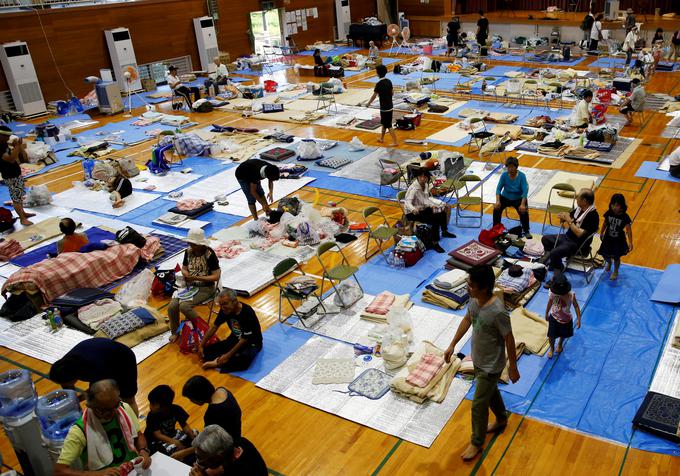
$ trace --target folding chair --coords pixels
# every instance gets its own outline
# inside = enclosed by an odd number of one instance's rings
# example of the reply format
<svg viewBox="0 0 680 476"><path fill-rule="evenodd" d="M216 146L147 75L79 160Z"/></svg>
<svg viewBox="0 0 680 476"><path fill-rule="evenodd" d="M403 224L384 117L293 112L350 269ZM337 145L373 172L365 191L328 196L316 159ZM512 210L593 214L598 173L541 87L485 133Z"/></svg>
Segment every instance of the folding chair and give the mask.
<svg viewBox="0 0 680 476"><path fill-rule="evenodd" d="M643 105L643 109L639 110L633 110L633 118L638 117L639 119L639 124L641 127L644 123L645 119L644 108L644 103Z"/></svg>
<svg viewBox="0 0 680 476"><path fill-rule="evenodd" d="M293 258L286 258L277 264L273 270L274 286L279 288L279 306L278 321L285 324L290 316L283 318L282 313L284 297L293 310L293 313L304 327L308 327L305 321L311 314L300 314L294 301L304 302L312 298L318 302L317 310L319 306L325 315L326 310L320 296L316 291L318 287L304 291L297 291L288 287L281 281L283 277L290 273L297 271L303 276L307 275L301 268L299 263Z"/></svg>
<svg viewBox="0 0 680 476"><path fill-rule="evenodd" d="M482 100L486 96L493 96L494 100L494 104L498 102L498 98L496 90L496 84L489 84L495 82L497 78L489 76L490 77L483 77L483 84L481 90Z"/></svg>
<svg viewBox="0 0 680 476"><path fill-rule="evenodd" d="M576 192L575 187L567 183L557 183L551 187L545 212L542 228L542 232L544 231L546 220L549 216L549 222L551 226L554 226L552 222L552 215L564 212L569 213L574 207L576 199ZM557 194L559 191L574 193L571 206L569 207L562 205L556 205L552 203L552 195L555 190Z"/></svg>
<svg viewBox="0 0 680 476"><path fill-rule="evenodd" d="M386 158L378 159L381 169L381 173L379 187L379 193L382 197L382 189L384 186L388 186L398 191L402 188L402 181L405 187L409 185L409 183L406 171L397 161ZM389 170L394 170L393 174L385 173Z"/></svg>
<svg viewBox="0 0 680 476"><path fill-rule="evenodd" d="M511 78L503 84L506 84L505 97L509 99L517 98L521 105L522 99L522 94L523 84L521 79L515 78ZM511 101L507 101L508 104L512 105Z"/></svg>
<svg viewBox="0 0 680 476"><path fill-rule="evenodd" d="M560 83L555 82L547 84L549 87L555 89L555 92L550 92L545 96L545 100L546 110L550 110L550 102L553 100L559 100L559 108L562 108L564 104L563 98L564 86ZM559 93L556 91L560 91Z"/></svg>
<svg viewBox="0 0 680 476"><path fill-rule="evenodd" d="M378 251L382 254L387 262L387 256L382 248L382 244L388 241L398 234L399 230L396 228L390 226L382 211L377 207L365 207L362 212L364 220L368 227L368 239L366 240L365 259L367 259ZM373 214L378 214L382 222L376 227L371 227L369 219ZM379 249L370 254L368 253L371 239L375 240Z"/></svg>
<svg viewBox="0 0 680 476"><path fill-rule="evenodd" d="M421 73L420 81L420 85L423 86L431 87L432 92L437 93L437 88L436 84L438 79L438 77L435 72L431 69L424 69ZM430 82L424 83L423 80L426 74L431 74L430 78L433 80Z"/></svg>
<svg viewBox="0 0 680 476"><path fill-rule="evenodd" d="M206 306L208 307L208 313L207 324L210 325L212 317L219 314L219 309L215 310L216 301L218 296L222 289L220 285L216 286L212 296L200 303L193 307Z"/></svg>
<svg viewBox="0 0 680 476"><path fill-rule="evenodd" d="M328 82L324 82L319 85L320 90L317 102L317 109L326 109L330 113L332 107L334 107L336 114L337 112L337 104L335 99L334 88L333 84Z"/></svg>
<svg viewBox="0 0 680 476"><path fill-rule="evenodd" d="M402 42L398 44L398 47L395 54L399 54L402 47L409 50L413 54L417 54L413 46L409 41L411 36L410 29L407 25L402 29L401 34L402 38Z"/></svg>
<svg viewBox="0 0 680 476"><path fill-rule="evenodd" d="M454 190L456 197L456 226L465 227L481 227L483 219L483 211L484 207L483 200L483 183L480 177L476 175L469 175L464 175L458 179L460 186L456 186ZM459 218L479 218L479 225L459 225ZM479 214L466 214L462 213L463 209L476 205L480 206ZM480 193L479 197L470 196L472 192L477 190L477 185Z"/></svg>
<svg viewBox="0 0 680 476"><path fill-rule="evenodd" d="M534 79L526 79L523 84L520 93L520 104L528 105L531 99L533 99L535 104L538 104L538 98L537 100L538 90L538 82ZM533 111L533 105L532 108Z"/></svg>
<svg viewBox="0 0 680 476"><path fill-rule="evenodd" d="M339 283L353 277L363 294L363 289L355 274L359 268L351 265L344 254L341 249L335 241L328 241L320 244L317 249L317 259L322 268L322 281L320 291L323 295L324 282L328 280L344 308L350 307L353 303L346 303L342 297L338 292L338 289L335 283ZM340 254L341 260L340 264L336 265L331 268L327 267L322 258L330 249Z"/></svg>
<svg viewBox="0 0 680 476"><path fill-rule="evenodd" d="M492 137L494 134L487 130L485 122L482 118L477 117L470 119L470 133L469 131L470 140L468 144L468 152L472 152L472 146L474 145L478 151L484 145L485 141Z"/></svg>
<svg viewBox="0 0 680 476"><path fill-rule="evenodd" d="M595 255L592 249L592 241L597 232L595 232L588 236L588 238L580 245L575 254L567 258L566 263L566 268L576 271L582 271L586 278L586 282L589 283L592 278L592 273L596 267L595 262Z"/></svg>
<svg viewBox="0 0 680 476"><path fill-rule="evenodd" d="M471 79L469 75L460 75L454 87L453 93L463 94L471 95L472 89L470 83Z"/></svg>
<svg viewBox="0 0 680 476"><path fill-rule="evenodd" d="M183 95L177 92L173 89L171 89L171 108L174 110L180 110L184 109L190 111L191 113L192 109L190 99Z"/></svg>

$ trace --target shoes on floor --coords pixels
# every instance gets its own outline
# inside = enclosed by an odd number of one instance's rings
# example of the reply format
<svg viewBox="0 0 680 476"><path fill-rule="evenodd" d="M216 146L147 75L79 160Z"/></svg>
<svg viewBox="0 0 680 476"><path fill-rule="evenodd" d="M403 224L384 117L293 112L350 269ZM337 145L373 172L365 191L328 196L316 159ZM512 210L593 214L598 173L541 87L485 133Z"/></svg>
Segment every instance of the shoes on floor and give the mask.
<svg viewBox="0 0 680 476"><path fill-rule="evenodd" d="M533 238L532 234L530 232L526 232L523 234L524 238L529 239L529 240Z"/></svg>
<svg viewBox="0 0 680 476"><path fill-rule="evenodd" d="M438 244L434 244L436 245L433 245L432 249L438 253L445 253L445 250Z"/></svg>
<svg viewBox="0 0 680 476"><path fill-rule="evenodd" d="M454 238L458 237L454 234L447 231L443 231L445 232L442 232L442 237L447 238Z"/></svg>

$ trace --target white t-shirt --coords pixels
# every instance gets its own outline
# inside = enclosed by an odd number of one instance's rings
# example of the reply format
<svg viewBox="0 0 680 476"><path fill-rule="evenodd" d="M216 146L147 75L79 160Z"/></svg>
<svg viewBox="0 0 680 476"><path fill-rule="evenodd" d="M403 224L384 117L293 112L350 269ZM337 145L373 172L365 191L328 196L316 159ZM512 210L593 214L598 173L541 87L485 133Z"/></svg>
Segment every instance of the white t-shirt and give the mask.
<svg viewBox="0 0 680 476"><path fill-rule="evenodd" d="M674 150L669 156L669 160L670 166L675 166L680 165L680 146Z"/></svg>
<svg viewBox="0 0 680 476"><path fill-rule="evenodd" d="M599 40L600 38L600 33L602 29L602 25L600 21L595 21L591 29L591 33L590 36L591 40Z"/></svg>
<svg viewBox="0 0 680 476"><path fill-rule="evenodd" d="M222 64L218 66L214 65L214 62L211 67L215 70L210 74L210 78L215 79L216 79L221 76L223 77L227 77L229 76L229 72L226 65Z"/></svg>
<svg viewBox="0 0 680 476"><path fill-rule="evenodd" d="M575 127L580 126L589 122L589 111L588 104L584 99L580 99L572 111L570 122L571 126Z"/></svg>
<svg viewBox="0 0 680 476"><path fill-rule="evenodd" d="M166 76L166 80L168 84L168 86L172 89L174 89L182 84L178 76L168 73Z"/></svg>

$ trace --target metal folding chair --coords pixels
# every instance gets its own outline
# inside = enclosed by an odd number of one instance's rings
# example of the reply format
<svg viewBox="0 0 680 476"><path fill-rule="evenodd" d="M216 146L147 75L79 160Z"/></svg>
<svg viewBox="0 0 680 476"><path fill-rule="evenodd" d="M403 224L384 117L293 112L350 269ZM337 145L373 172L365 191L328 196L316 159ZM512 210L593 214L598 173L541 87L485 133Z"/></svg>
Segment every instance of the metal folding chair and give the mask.
<svg viewBox="0 0 680 476"><path fill-rule="evenodd" d="M456 226L465 227L481 227L483 219L483 211L484 207L483 200L483 182L478 175L464 175L458 179L461 185L454 188L456 199ZM459 224L459 218L475 218L479 220L479 225L463 225ZM464 214L463 210L469 207L479 205L479 214ZM479 189L480 197L470 195L478 190Z"/></svg>
<svg viewBox="0 0 680 476"><path fill-rule="evenodd" d="M293 258L286 258L277 264L273 270L274 284L279 290L279 307L278 320L282 323L286 323L290 316L283 318L282 310L284 297L293 310L293 313L304 327L308 327L305 321L311 314L300 315L295 302L303 302L314 298L318 303L316 309L320 308L325 315L326 310L322 301L321 296L315 291L319 288L310 289L307 291L297 291L288 287L282 282L282 278L288 274L296 271L305 277L306 273L301 268L299 263Z"/></svg>
<svg viewBox="0 0 680 476"><path fill-rule="evenodd" d="M317 109L326 109L329 113L333 106L337 114L337 104L335 99L334 88L335 87L332 83L326 82L319 84L320 90L317 102Z"/></svg>
<svg viewBox="0 0 680 476"><path fill-rule="evenodd" d="M542 232L544 231L547 218L551 226L554 226L552 222L552 215L565 212L568 213L574 208L576 197L576 191L575 187L567 183L557 183L551 187L549 194L547 205L545 210L542 228ZM560 191L565 192L569 192L574 194L570 208L563 205L556 205L552 203L553 192L559 193Z"/></svg>
<svg viewBox="0 0 680 476"><path fill-rule="evenodd" d="M467 151L471 153L473 144L478 151L490 137L491 138L494 134L487 130L485 122L482 118L477 117L470 119L470 132L468 133L470 137L470 141L468 143L468 147Z"/></svg>
<svg viewBox="0 0 680 476"><path fill-rule="evenodd" d="M317 259L322 268L322 280L320 292L323 296L323 290L326 279L330 283L344 309L355 303L346 303L343 298L338 292L338 288L335 283L339 283L353 277L363 294L363 289L356 275L359 268L351 265L339 246L335 241L328 241L320 244L317 249ZM330 267L326 266L323 260L323 255L332 250L340 254L341 258L340 264Z"/></svg>
<svg viewBox="0 0 680 476"><path fill-rule="evenodd" d="M404 187L408 186L409 182L406 170L397 161L386 158L378 159L381 169L381 173L379 188L379 193L382 197L382 189L384 186L388 186L396 190L401 190L403 182ZM395 170L395 174L389 174L382 172L382 171Z"/></svg>
<svg viewBox="0 0 680 476"><path fill-rule="evenodd" d="M377 207L372 206L364 208L362 213L364 220L368 227L368 239L366 240L365 259L367 259L379 251L387 262L387 257L382 247L382 244L394 238L398 233L400 231L396 228L390 226L382 211ZM382 222L376 227L371 226L370 221L370 216L378 214ZM378 249L370 254L369 253L369 249L371 240L377 241Z"/></svg>
<svg viewBox="0 0 680 476"><path fill-rule="evenodd" d="M575 254L567 258L566 263L566 268L576 271L582 271L586 278L586 282L589 283L592 278L592 273L596 267L595 262L595 255L592 248L592 241L597 232L595 232L588 236L578 248Z"/></svg>

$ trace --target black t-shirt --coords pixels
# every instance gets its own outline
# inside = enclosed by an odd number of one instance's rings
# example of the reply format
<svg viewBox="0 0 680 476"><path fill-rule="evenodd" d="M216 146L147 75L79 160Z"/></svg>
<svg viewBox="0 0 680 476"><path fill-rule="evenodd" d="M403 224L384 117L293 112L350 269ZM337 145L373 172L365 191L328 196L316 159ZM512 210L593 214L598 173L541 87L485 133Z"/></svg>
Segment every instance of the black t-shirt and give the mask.
<svg viewBox="0 0 680 476"><path fill-rule="evenodd" d="M250 345L258 348L262 348L262 336L260 324L254 310L248 304L242 303L241 311L235 315L227 315L220 311L215 321L215 325L219 326L226 323L235 337L246 339Z"/></svg>
<svg viewBox="0 0 680 476"><path fill-rule="evenodd" d="M191 253L190 249L187 249L184 254L183 262L183 266L187 268L191 276L207 276L220 269L219 261L215 253L211 248L207 247L205 253L201 255L195 256ZM203 283L203 284L212 286L215 283Z"/></svg>
<svg viewBox="0 0 680 476"><path fill-rule="evenodd" d="M578 237L572 232L571 228L566 232L566 236L573 241L577 242L579 246L586 241L589 236L598 231L599 225L599 215L597 210L592 210L585 216L579 227L585 232L580 236L582 237ZM572 210L569 215L573 218L576 210Z"/></svg>
<svg viewBox="0 0 680 476"><path fill-rule="evenodd" d="M460 24L461 23L452 21L447 24L448 31L447 32L447 37L452 38L456 38L458 35L460 28Z"/></svg>
<svg viewBox="0 0 680 476"><path fill-rule="evenodd" d="M626 241L625 230L626 226L630 225L632 221L628 214L624 213L620 215L615 215L608 210L604 215L604 219L606 224L605 235L602 239L610 239L618 242L625 243Z"/></svg>
<svg viewBox="0 0 680 476"><path fill-rule="evenodd" d="M313 57L316 66L322 66L325 64L323 59L322 59L321 55L314 55Z"/></svg>
<svg viewBox="0 0 680 476"><path fill-rule="evenodd" d="M189 415L183 408L173 403L168 409L158 412L149 412L147 417L146 428L144 434L149 444L157 440L153 435L155 431L160 431L163 435L173 438L175 435L178 422L181 428L186 425Z"/></svg>
<svg viewBox="0 0 680 476"><path fill-rule="evenodd" d="M586 31L590 33L591 30L595 20L593 16L589 14L587 15L586 15L583 21L584 27L585 25L585 30L583 31Z"/></svg>
<svg viewBox="0 0 680 476"><path fill-rule="evenodd" d="M389 111L393 109L393 86L391 81L386 78L381 78L376 84L374 90L378 95L379 98L380 108L381 111Z"/></svg>
<svg viewBox="0 0 680 476"><path fill-rule="evenodd" d="M269 164L265 161L260 159L249 159L242 163L236 168L235 175L237 180L252 183L259 183L263 178L261 174L261 169Z"/></svg>
<svg viewBox="0 0 680 476"><path fill-rule="evenodd" d="M116 191L120 194L121 198L126 198L132 194L132 186L130 181L127 177L119 176L114 179L112 186L112 191Z"/></svg>
<svg viewBox="0 0 680 476"><path fill-rule="evenodd" d="M120 390L120 396L126 399L134 396L137 392L137 365L135 356L132 350L125 345L107 338L93 338L82 341L69 351L65 357L72 357L77 359L78 364L75 369L78 380L90 383L105 379L112 379L116 381Z"/></svg>
<svg viewBox="0 0 680 476"><path fill-rule="evenodd" d="M488 36L489 22L487 18L480 18L477 23L478 28L479 26L479 31L478 36L482 38L487 38Z"/></svg>
<svg viewBox="0 0 680 476"><path fill-rule="evenodd" d="M204 426L214 424L219 426L229 433L237 444L241 439L241 419L242 413L239 405L232 393L225 389L228 395L226 400L221 403L210 403L204 415Z"/></svg>
<svg viewBox="0 0 680 476"><path fill-rule="evenodd" d="M3 159L4 155L10 153L8 144L4 143L0 143L0 174L3 179L9 179L19 177L21 174L21 170L20 165L16 162L10 162Z"/></svg>
<svg viewBox="0 0 680 476"><path fill-rule="evenodd" d="M232 462L230 455L223 465L225 475L234 476L268 476L268 470L265 462L259 452L251 442L245 438L242 438L239 447L243 450L241 456Z"/></svg>

